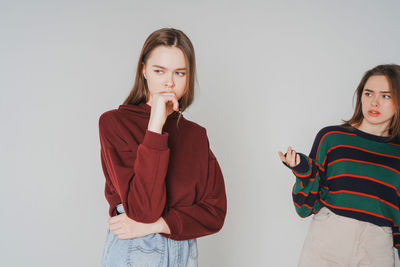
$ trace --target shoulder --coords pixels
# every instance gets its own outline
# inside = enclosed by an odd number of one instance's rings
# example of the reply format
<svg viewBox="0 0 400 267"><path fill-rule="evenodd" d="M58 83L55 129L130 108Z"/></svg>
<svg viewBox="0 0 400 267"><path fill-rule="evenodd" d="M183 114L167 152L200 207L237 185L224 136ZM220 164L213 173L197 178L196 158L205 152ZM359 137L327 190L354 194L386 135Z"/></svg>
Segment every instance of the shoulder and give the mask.
<svg viewBox="0 0 400 267"><path fill-rule="evenodd" d="M388 142L388 146L389 144L392 148L396 150L400 149L400 144L399 140L390 140L392 141Z"/></svg>
<svg viewBox="0 0 400 267"><path fill-rule="evenodd" d="M353 132L353 131L351 126L341 125L334 125L332 126L327 126L321 129L317 134L316 139L323 139L328 136L332 134L356 135Z"/></svg>
<svg viewBox="0 0 400 267"><path fill-rule="evenodd" d="M111 136L118 136L125 139L137 129L141 126L137 126L137 122L130 117L125 113L119 109L114 109L105 112L100 115L98 124L99 128L100 135Z"/></svg>
<svg viewBox="0 0 400 267"><path fill-rule="evenodd" d="M116 109L111 110L107 111L100 115L99 120L99 126L100 130L107 128L111 128L116 126L118 123L118 122L120 115L120 111Z"/></svg>
<svg viewBox="0 0 400 267"><path fill-rule="evenodd" d="M357 134L353 133L353 129L351 126L341 125L334 125L332 126L327 126L321 129L317 134L314 141L313 147L313 151L315 150L319 150L320 148L324 148L328 149L330 147L342 142L343 138L347 138L350 135L355 135Z"/></svg>
<svg viewBox="0 0 400 267"><path fill-rule="evenodd" d="M194 122L183 117L182 117L179 122L179 128L180 128L186 132L191 135L195 135L199 137L207 137L206 128Z"/></svg>

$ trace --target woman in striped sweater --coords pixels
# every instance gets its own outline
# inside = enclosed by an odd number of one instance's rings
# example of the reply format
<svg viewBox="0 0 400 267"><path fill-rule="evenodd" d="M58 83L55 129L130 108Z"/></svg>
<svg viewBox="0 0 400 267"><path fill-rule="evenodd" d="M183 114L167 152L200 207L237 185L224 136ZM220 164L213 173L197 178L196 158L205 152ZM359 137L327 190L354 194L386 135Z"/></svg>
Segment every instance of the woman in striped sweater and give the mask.
<svg viewBox="0 0 400 267"><path fill-rule="evenodd" d="M356 91L357 98L355 111L353 117L342 125L323 128L317 135L309 156L297 152L289 147L286 154L279 152L281 160L292 170L296 177L296 182L293 189L293 199L297 213L303 218L315 213L302 251L299 266L377 266L381 267L394 266L393 246L400 249L400 141L400 66L392 64L390 65L380 65L366 72Z"/></svg>

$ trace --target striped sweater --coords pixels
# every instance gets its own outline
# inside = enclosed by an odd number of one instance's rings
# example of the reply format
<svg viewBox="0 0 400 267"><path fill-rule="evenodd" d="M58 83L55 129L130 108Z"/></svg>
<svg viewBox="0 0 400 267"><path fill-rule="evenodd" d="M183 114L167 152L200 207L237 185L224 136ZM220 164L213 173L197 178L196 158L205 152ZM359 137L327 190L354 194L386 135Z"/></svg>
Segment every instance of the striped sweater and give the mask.
<svg viewBox="0 0 400 267"><path fill-rule="evenodd" d="M322 129L317 135L309 156L299 153L301 157L300 164L295 167L291 168L296 177L296 181L292 194L297 213L303 218L318 212L324 205L338 215L372 223L379 226L392 226L394 245L400 252L400 209L400 146L387 138L366 133L352 127L331 126Z"/></svg>

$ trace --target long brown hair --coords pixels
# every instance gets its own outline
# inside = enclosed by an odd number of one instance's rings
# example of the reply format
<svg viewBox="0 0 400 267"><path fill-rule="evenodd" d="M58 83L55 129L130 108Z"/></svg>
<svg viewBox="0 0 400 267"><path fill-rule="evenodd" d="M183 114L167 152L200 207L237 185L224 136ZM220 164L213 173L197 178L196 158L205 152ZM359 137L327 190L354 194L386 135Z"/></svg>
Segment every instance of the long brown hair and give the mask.
<svg viewBox="0 0 400 267"><path fill-rule="evenodd" d="M389 128L389 137L396 142L400 142L400 66L395 64L387 64L383 65L379 65L367 71L362 78L357 88L355 93L356 97L356 104L354 113L352 117L348 120L344 121L345 125L353 125L357 126L360 125L363 119L361 99L363 93L364 87L366 83L371 76L380 75L386 76L389 81L391 90L392 99L395 106L395 113L390 123Z"/></svg>
<svg viewBox="0 0 400 267"><path fill-rule="evenodd" d="M138 61L134 86L123 104L132 104L136 105L142 103L146 103L149 97L149 92L147 82L143 74L143 66L146 62L152 50L159 46L176 47L180 49L184 54L186 63L188 69L187 74L185 93L179 101L180 107L180 111L183 112L193 101L194 97L195 77L196 69L195 54L193 46L190 40L182 31L171 28L163 28L153 32L146 40L144 44Z"/></svg>

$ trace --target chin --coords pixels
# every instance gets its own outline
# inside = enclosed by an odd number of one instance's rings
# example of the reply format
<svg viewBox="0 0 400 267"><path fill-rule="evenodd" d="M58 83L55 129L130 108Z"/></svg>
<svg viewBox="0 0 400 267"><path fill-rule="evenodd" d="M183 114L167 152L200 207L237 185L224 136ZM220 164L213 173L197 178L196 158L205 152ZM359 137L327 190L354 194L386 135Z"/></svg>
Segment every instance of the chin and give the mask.
<svg viewBox="0 0 400 267"><path fill-rule="evenodd" d="M370 124L375 125L381 125L385 124L390 123L390 120L380 119L378 120L371 119L367 120Z"/></svg>

